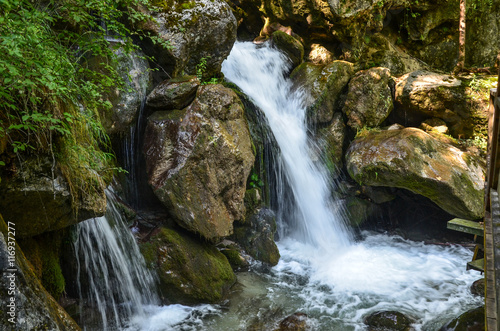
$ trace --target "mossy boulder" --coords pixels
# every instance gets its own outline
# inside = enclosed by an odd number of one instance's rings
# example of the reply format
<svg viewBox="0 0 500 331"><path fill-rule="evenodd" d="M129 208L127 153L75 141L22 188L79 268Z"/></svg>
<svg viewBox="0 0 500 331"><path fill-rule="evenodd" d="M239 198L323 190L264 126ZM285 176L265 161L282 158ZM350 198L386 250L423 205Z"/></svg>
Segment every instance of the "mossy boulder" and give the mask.
<svg viewBox="0 0 500 331"><path fill-rule="evenodd" d="M35 236L50 231L58 230L85 220L89 218L103 216L106 206L106 198L103 191L86 192L80 201L73 201L69 185L62 173L49 155L40 155L36 157L29 157L20 164L16 164L16 172L9 177L3 177L0 183L0 208L6 221L16 223L16 238L25 238Z"/></svg>
<svg viewBox="0 0 500 331"><path fill-rule="evenodd" d="M366 324L369 331L410 331L412 330L411 326L412 320L406 316L402 313L395 311L380 311L372 314L365 318L364 323Z"/></svg>
<svg viewBox="0 0 500 331"><path fill-rule="evenodd" d="M345 104L342 110L346 115L348 119L347 125L355 129L359 129L365 126L371 127L375 127L381 124L388 116L394 107L391 88L392 80L389 69L385 68L373 68L356 73L349 82L347 97Z"/></svg>
<svg viewBox="0 0 500 331"><path fill-rule="evenodd" d="M346 198L344 202L345 207L347 211L347 218L352 227L356 227L360 226L371 217L380 211L377 205L366 199L359 198L359 197L352 196Z"/></svg>
<svg viewBox="0 0 500 331"><path fill-rule="evenodd" d="M182 76L172 79L166 80L159 84L147 97L146 104L148 111L155 111L159 110L163 111L168 110L182 109L188 106L193 101L196 96L196 92L200 83L200 82L196 76Z"/></svg>
<svg viewBox="0 0 500 331"><path fill-rule="evenodd" d="M496 0L495 1L481 2L479 7L474 10L468 10L466 53L466 65L475 67L490 66L494 66L500 45L500 2Z"/></svg>
<svg viewBox="0 0 500 331"><path fill-rule="evenodd" d="M253 214L248 217L247 221L243 224L235 223L234 233L232 237L235 242L239 243L244 250L251 256L257 260L267 263L274 266L279 262L280 255L274 239L274 235L277 229L275 218L275 214L269 209L263 208L258 210Z"/></svg>
<svg viewBox="0 0 500 331"><path fill-rule="evenodd" d="M463 151L432 136L417 128L400 129L379 131L375 130L365 132L356 138L349 147L346 154L347 169L351 177L361 185L382 186L404 188L428 198L450 214L467 219L477 219L482 218L484 211L484 182L485 168L482 160L475 156Z"/></svg>
<svg viewBox="0 0 500 331"><path fill-rule="evenodd" d="M204 61L206 66L202 74L205 78L220 74L221 63L228 55L236 39L237 23L230 6L224 1L216 0L168 1L159 0L153 2L159 7L161 11L149 13L154 19L146 23L141 23L139 28L170 43L168 49L159 44L154 44L145 39L141 45L147 55L154 57L161 69L156 73L157 79L163 80L168 77L174 77L184 74L196 74L198 65Z"/></svg>
<svg viewBox="0 0 500 331"><path fill-rule="evenodd" d="M394 120L405 125L417 126L423 121L430 118L437 118L445 121L450 130L451 135L456 137L467 138L471 136L473 129L473 124L470 120L471 115L466 101L465 84L460 80L452 76L421 70L402 76L396 85L396 92L394 116Z"/></svg>
<svg viewBox="0 0 500 331"><path fill-rule="evenodd" d="M341 109L339 103L341 94L343 93L351 77L354 73L353 64L345 61L335 61L326 65L317 65L310 63L304 63L297 67L291 74L291 78L296 89L300 88L304 89L306 96L307 116L310 123L314 125L324 123L328 123L332 121L334 112Z"/></svg>
<svg viewBox="0 0 500 331"><path fill-rule="evenodd" d="M279 327L274 331L303 331L307 330L307 321L308 317L306 313L297 312L287 317L279 323Z"/></svg>
<svg viewBox="0 0 500 331"><path fill-rule="evenodd" d="M112 104L112 108L108 111L102 114L101 118L102 124L108 135L123 134L129 133L131 125L135 124L142 102L151 88L152 84L152 78L148 62L142 52L138 50L134 52L130 53L125 52L121 47L114 51L117 61L115 69L120 75L124 82L123 89L115 89L108 94L108 99Z"/></svg>
<svg viewBox="0 0 500 331"><path fill-rule="evenodd" d="M273 45L285 54L286 54L292 64L292 69L299 65L302 61L304 56L304 48L301 41L286 33L278 30L272 34L272 41Z"/></svg>
<svg viewBox="0 0 500 331"><path fill-rule="evenodd" d="M337 177L340 173L343 166L343 149L346 136L346 128L341 113L338 112L334 114L332 122L329 126L319 129L316 135L317 137L319 149L322 153L322 157L325 163L327 168L332 176Z"/></svg>
<svg viewBox="0 0 500 331"><path fill-rule="evenodd" d="M145 258L147 265L153 268L158 274L160 282L159 286L163 296L170 302L175 303L191 304L203 302L208 303L215 303L221 301L227 294L230 288L235 283L236 278L226 257L213 246L194 239L187 234L167 228L162 227L145 243L140 244L140 248Z"/></svg>
<svg viewBox="0 0 500 331"><path fill-rule="evenodd" d="M206 85L198 88L196 99L187 107L182 110L155 112L148 119L144 142L144 152L149 183L157 197L167 208L178 224L188 230L199 234L205 238L213 241L231 234L233 220L243 220L245 215L244 197L247 179L255 159L252 148L248 126L244 114L241 102L233 91L220 85Z"/></svg>
<svg viewBox="0 0 500 331"><path fill-rule="evenodd" d="M2 304L2 311L3 317L0 321L0 329L5 330L80 330L80 328L74 321L44 288L32 270L21 249L12 238L15 236L9 233L9 231L20 229L18 224L5 223L0 214L0 269L4 271L0 281L0 300ZM13 302L16 308L11 310L9 306ZM13 324L8 320L13 317ZM9 230L7 225L11 226L14 228ZM10 247L16 248L13 250L8 248ZM11 273L10 269L16 270ZM14 282L15 286L11 286ZM13 310L16 314L12 314Z"/></svg>
<svg viewBox="0 0 500 331"><path fill-rule="evenodd" d="M485 297L485 280L486 279L482 278L473 283L471 286L471 292L473 295Z"/></svg>
<svg viewBox="0 0 500 331"><path fill-rule="evenodd" d="M485 330L485 316L484 307L480 307L468 311L461 315L457 318L451 321L441 328L440 331L480 331Z"/></svg>

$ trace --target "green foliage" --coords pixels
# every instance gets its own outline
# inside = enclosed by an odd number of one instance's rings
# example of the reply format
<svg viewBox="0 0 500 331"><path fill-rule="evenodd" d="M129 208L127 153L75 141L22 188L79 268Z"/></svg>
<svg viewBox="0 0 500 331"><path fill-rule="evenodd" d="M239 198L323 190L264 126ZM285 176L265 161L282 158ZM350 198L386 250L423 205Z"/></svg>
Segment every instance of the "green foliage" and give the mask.
<svg viewBox="0 0 500 331"><path fill-rule="evenodd" d="M201 83L201 85L214 84L220 83L218 79L214 77L210 78L210 80L205 80L204 78L207 67L207 60L211 57L209 56L207 57L202 57L196 67L196 75L199 80Z"/></svg>
<svg viewBox="0 0 500 331"><path fill-rule="evenodd" d="M99 176L112 170L112 155L103 151L109 150L109 139L103 129L98 114L112 107L106 96L117 88L123 89L124 83L113 65L116 60L115 50L121 48L128 53L138 48L132 43L132 37L144 38L148 36L129 29L125 22L134 24L151 18L139 9L149 5L147 0L34 0L0 0L0 82L0 140L8 143L6 149L0 152L13 152L21 161L25 153L51 153L61 166L74 193L83 186L82 181L97 183L103 180ZM165 47L170 47L167 43L156 38L151 38L154 43L159 43ZM0 166L10 161L3 158Z"/></svg>
<svg viewBox="0 0 500 331"><path fill-rule="evenodd" d="M254 173L251 174L249 183L248 184L249 187L253 188L260 187L264 186L264 185L263 181L259 178L258 174L254 172Z"/></svg>

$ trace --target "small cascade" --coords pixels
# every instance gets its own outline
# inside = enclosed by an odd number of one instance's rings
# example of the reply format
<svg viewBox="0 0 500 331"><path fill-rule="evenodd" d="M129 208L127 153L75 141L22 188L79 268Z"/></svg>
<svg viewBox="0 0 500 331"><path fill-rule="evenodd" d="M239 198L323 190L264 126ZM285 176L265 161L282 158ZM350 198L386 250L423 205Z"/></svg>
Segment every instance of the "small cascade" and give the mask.
<svg viewBox="0 0 500 331"><path fill-rule="evenodd" d="M88 220L77 225L77 238L74 244L78 266L77 277L81 311L83 307L89 308L91 317L85 316L85 321L91 321L91 325L84 325L85 329L92 330L120 329L126 327L131 317L144 314L144 306L148 304L157 304L159 301L156 295L155 279L146 267L134 237L117 208L116 200L112 193L107 191L108 206L105 216Z"/></svg>
<svg viewBox="0 0 500 331"><path fill-rule="evenodd" d="M309 139L305 117L304 94L299 91L292 92L292 83L284 76L288 69L287 58L277 50L267 46L257 46L251 43L236 43L228 59L223 63L222 70L226 78L240 87L243 91L264 113L281 151L278 169L282 169L291 191L280 189L278 200L283 201L278 211L289 211L281 216L281 223L291 225L289 235L322 250L335 250L348 246L351 240L351 235L345 224L344 217L331 198L331 181L326 170L320 162L314 162L311 156L313 141ZM285 185L278 185L278 189L287 187Z"/></svg>

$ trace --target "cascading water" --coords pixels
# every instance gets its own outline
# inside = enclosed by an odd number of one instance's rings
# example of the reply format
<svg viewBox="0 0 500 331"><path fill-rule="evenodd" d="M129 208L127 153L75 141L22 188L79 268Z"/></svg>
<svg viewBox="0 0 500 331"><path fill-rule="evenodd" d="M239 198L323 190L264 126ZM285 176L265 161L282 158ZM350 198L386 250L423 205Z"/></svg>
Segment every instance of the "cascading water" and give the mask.
<svg viewBox="0 0 500 331"><path fill-rule="evenodd" d="M223 63L222 70L226 78L236 84L264 113L281 151L281 164L291 191L293 206L281 204L280 209L292 211L277 214L287 217L278 221L281 226L287 225L291 228L278 244L282 257L279 264L268 274L254 274L246 285L253 289L260 280L265 288L273 284L269 291L263 291L265 298L260 308L255 307L254 315L262 313L262 308L283 310L289 313L305 311L316 330L353 330L364 329L363 318L370 313L382 310L396 310L407 314L416 320L414 326L417 330L434 330L440 328L446 321L471 308L481 305L481 299L470 296L469 285L480 276L465 270L463 263L472 256L469 250L458 246L442 247L408 241L396 236L377 235L366 233L363 241L354 243L344 224L343 217L330 199L329 180L325 169L311 158L313 143L308 141L302 92L292 90L290 81L285 78L287 63L283 54L267 45L257 46L251 43L236 43L227 60ZM224 329L229 330L235 326L228 326L229 314L210 323L212 329ZM248 312L248 303L243 298L241 304L235 304L234 310L241 314L241 308ZM251 321L252 317L240 315L237 319L241 326L241 320Z"/></svg>
<svg viewBox="0 0 500 331"><path fill-rule="evenodd" d="M74 244L78 266L77 277L81 306L86 308L90 307L89 314L84 313L86 321L91 321L89 326L84 322L84 327L89 330L97 330L118 329L127 326L131 317L144 314L144 306L148 304L158 304L159 300L156 295L155 279L147 269L143 258L131 232L127 227L116 205L116 200L111 192L107 192L107 210L105 216L88 220L77 225L77 238ZM86 285L84 291L82 283Z"/></svg>

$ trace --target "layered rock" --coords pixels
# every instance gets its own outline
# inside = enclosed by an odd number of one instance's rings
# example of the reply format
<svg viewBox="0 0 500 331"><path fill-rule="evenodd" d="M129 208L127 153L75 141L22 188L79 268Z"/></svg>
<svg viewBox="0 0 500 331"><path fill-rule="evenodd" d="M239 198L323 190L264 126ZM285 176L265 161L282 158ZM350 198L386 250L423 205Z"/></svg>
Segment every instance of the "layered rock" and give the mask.
<svg viewBox="0 0 500 331"><path fill-rule="evenodd" d="M393 108L393 99L390 84L393 82L391 77L390 72L387 68L373 68L356 73L349 82L347 97L345 104L342 110L346 115L348 119L347 123L351 128L359 129L365 126L372 127L380 125L388 116Z"/></svg>
<svg viewBox="0 0 500 331"><path fill-rule="evenodd" d="M103 192L88 192L83 197L83 201L74 202L70 190L69 185L49 156L39 156L39 158L30 158L25 160L22 165L17 168L17 172L11 178L2 178L0 185L0 208L6 221L16 223L16 238L22 238L32 237L46 232L61 229L92 217L102 216L106 208L106 198Z"/></svg>
<svg viewBox="0 0 500 331"><path fill-rule="evenodd" d="M304 63L298 67L292 72L291 77L295 88L303 88L306 95L307 116L311 124L329 123L332 120L334 112L340 108L339 103L340 97L351 77L354 73L353 66L351 63L344 61L335 61L327 65L317 65L310 63Z"/></svg>
<svg viewBox="0 0 500 331"><path fill-rule="evenodd" d="M0 296L3 308L2 312L4 315L0 321L0 329L5 330L40 330L44 329L57 330L81 330L74 321L50 295L43 287L31 269L20 248L12 239L14 235L8 233L12 229L9 229L0 214L0 270L4 271L0 281ZM14 231L22 229L17 223L13 227ZM8 304L12 305L13 302L15 308L11 310ZM12 323L8 320L12 317ZM11 273L11 269L16 270ZM8 314L12 312L15 314Z"/></svg>
<svg viewBox="0 0 500 331"><path fill-rule="evenodd" d="M483 187L485 169L480 159L451 145L439 140L419 129L413 128L400 129L381 131L370 131L355 139L350 145L346 154L347 169L351 177L362 185L381 186L404 188L428 198L450 214L467 219L475 219L482 218L484 211L484 191Z"/></svg>
<svg viewBox="0 0 500 331"><path fill-rule="evenodd" d="M198 88L197 97L190 105L182 110L156 112L149 117L145 134L144 151L149 182L156 195L180 225L190 231L198 233L207 239L214 240L231 234L233 220L243 220L245 214L244 199L246 181L254 160L248 127L240 100L233 91L220 85L206 85Z"/></svg>
<svg viewBox="0 0 500 331"><path fill-rule="evenodd" d="M406 125L418 126L424 120L430 118L439 118L446 122L452 135L456 135L461 134L463 138L470 136L472 132L472 122L468 121L470 117L467 106L466 101L465 87L460 80L450 76L427 71L419 70L401 77L396 86L395 112L395 120Z"/></svg>
<svg viewBox="0 0 500 331"><path fill-rule="evenodd" d="M226 257L214 247L206 243L200 242L181 232L166 228L161 228L145 243L141 244L141 250L145 258L147 265L156 270L160 281L160 290L165 298L172 302L188 304L203 302L215 303L224 298L236 280L236 278Z"/></svg>
<svg viewBox="0 0 500 331"><path fill-rule="evenodd" d="M206 77L210 77L220 72L221 63L228 55L236 38L237 22L228 4L220 0L194 0L189 2L177 1L157 1L156 5L161 8L160 12L151 13L154 20L140 26L140 28L162 39L169 44L168 48L148 42L143 42L143 48L147 55L154 57L160 68L157 75L163 79L168 77L163 71L172 77L178 76L182 73L189 74L197 74L197 65L205 60L205 70L202 74Z"/></svg>

